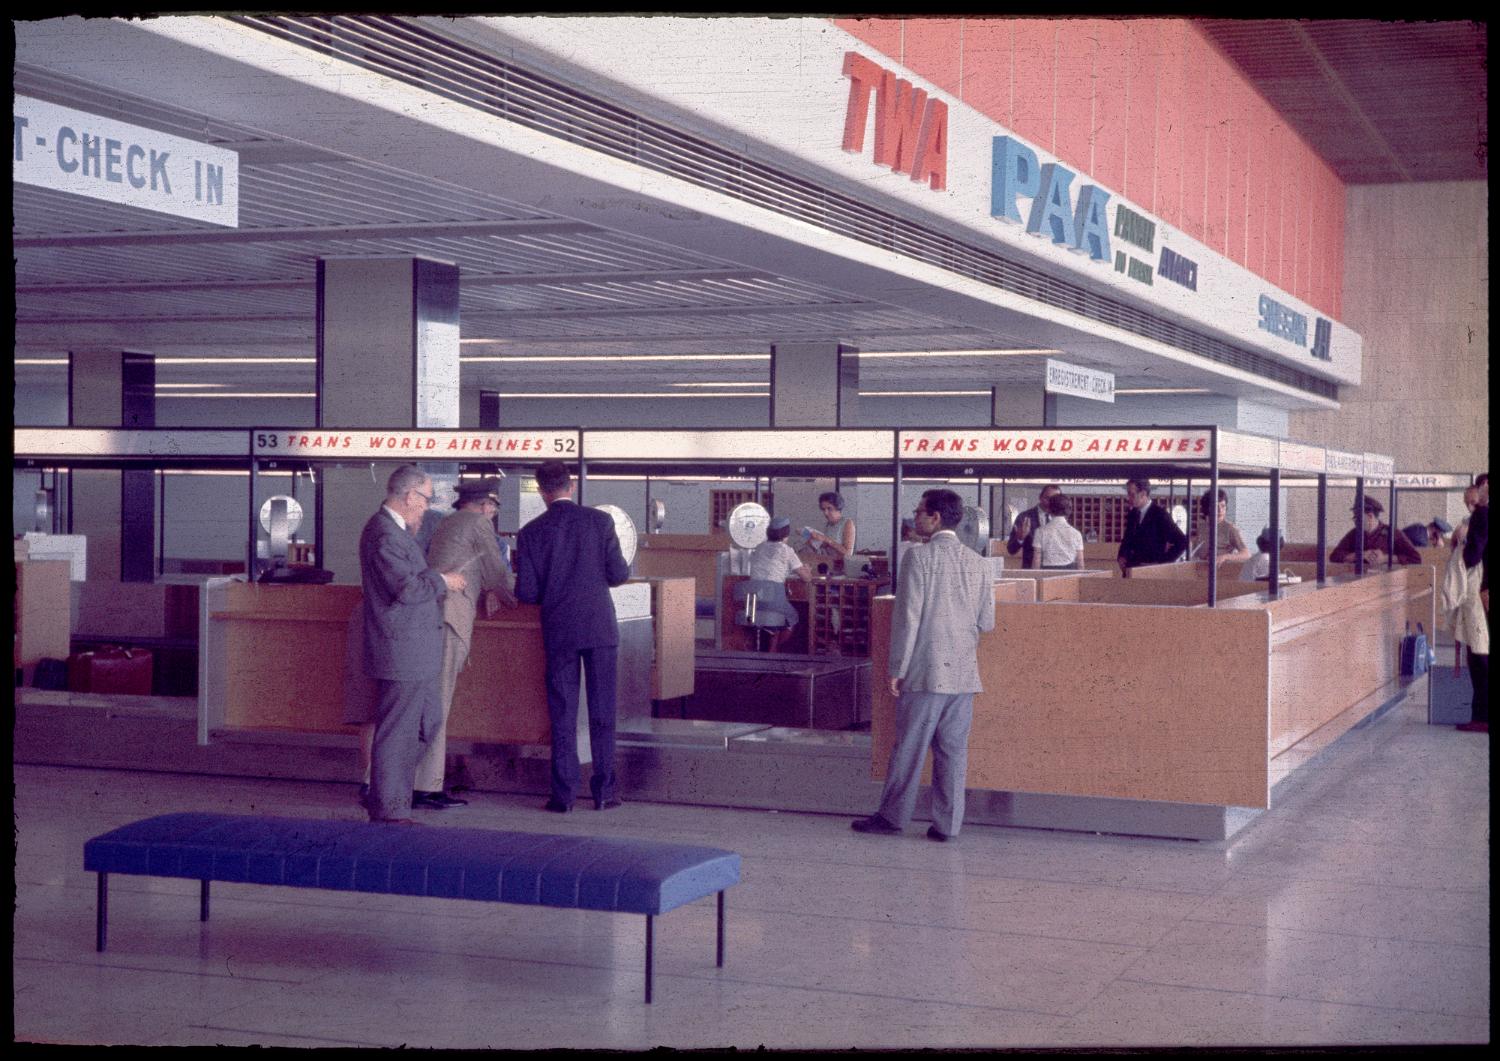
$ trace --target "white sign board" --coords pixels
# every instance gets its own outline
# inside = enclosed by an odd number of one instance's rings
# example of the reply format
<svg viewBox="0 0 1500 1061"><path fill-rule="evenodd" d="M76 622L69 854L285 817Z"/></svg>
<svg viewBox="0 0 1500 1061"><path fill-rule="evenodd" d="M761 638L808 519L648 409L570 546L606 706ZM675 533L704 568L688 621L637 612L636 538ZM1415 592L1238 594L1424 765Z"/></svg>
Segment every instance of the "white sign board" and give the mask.
<svg viewBox="0 0 1500 1061"><path fill-rule="evenodd" d="M821 429L813 430L637 431L585 431L583 445L587 460L655 460L719 462L780 460L789 461L838 460L891 461L893 436L891 431Z"/></svg>
<svg viewBox="0 0 1500 1061"><path fill-rule="evenodd" d="M1325 450L1321 447L1281 439L1279 446L1279 466L1281 470L1313 474L1323 474L1327 470Z"/></svg>
<svg viewBox="0 0 1500 1061"><path fill-rule="evenodd" d="M235 152L16 94L13 98L13 181L232 228L238 227L238 157Z"/></svg>
<svg viewBox="0 0 1500 1061"><path fill-rule="evenodd" d="M1364 473L1366 477L1380 477L1388 482L1394 474L1394 459L1388 456L1368 453L1364 453L1363 457L1364 461Z"/></svg>
<svg viewBox="0 0 1500 1061"><path fill-rule="evenodd" d="M1165 427L1161 428L1039 428L949 429L902 431L898 433L898 454L903 461L1010 460L1029 461L1099 461L1103 462L1184 460L1202 463L1210 459L1210 429Z"/></svg>
<svg viewBox="0 0 1500 1061"><path fill-rule="evenodd" d="M166 457L243 457L248 455L248 434L244 429L224 430L196 430L92 428L17 428L14 432L14 452L16 457L89 457L93 458Z"/></svg>
<svg viewBox="0 0 1500 1061"><path fill-rule="evenodd" d="M1048 358L1046 362L1044 391L1048 393L1061 394L1105 402L1114 402L1115 380L1113 373L1077 366Z"/></svg>
<svg viewBox="0 0 1500 1061"><path fill-rule="evenodd" d="M1329 474L1350 475L1360 478L1364 472L1364 459L1362 454L1326 449L1326 469Z"/></svg>
<svg viewBox="0 0 1500 1061"><path fill-rule="evenodd" d="M253 455L258 458L320 459L331 460L496 461L515 460L538 463L550 459L573 461L578 458L579 432L541 429L508 431L407 429L403 430L360 429L258 428L253 430Z"/></svg>
<svg viewBox="0 0 1500 1061"><path fill-rule="evenodd" d="M1268 437L1221 430L1218 447L1219 464L1265 468L1278 467L1279 449L1277 439Z"/></svg>

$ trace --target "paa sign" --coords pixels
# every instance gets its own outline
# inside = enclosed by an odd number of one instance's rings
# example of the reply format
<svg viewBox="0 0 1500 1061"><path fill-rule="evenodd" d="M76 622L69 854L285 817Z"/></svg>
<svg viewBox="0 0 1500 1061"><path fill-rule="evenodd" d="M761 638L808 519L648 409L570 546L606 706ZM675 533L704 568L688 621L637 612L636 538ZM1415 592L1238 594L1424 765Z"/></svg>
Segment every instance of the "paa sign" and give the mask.
<svg viewBox="0 0 1500 1061"><path fill-rule="evenodd" d="M238 226L238 157L234 152L18 95L13 98L13 172L17 182L233 228Z"/></svg>
<svg viewBox="0 0 1500 1061"><path fill-rule="evenodd" d="M991 216L1018 225L1024 221L1015 201L1019 197L1031 198L1031 205L1025 224L1027 233L1048 238L1072 251L1085 254L1094 261L1107 261L1111 258L1110 233L1104 210L1110 194L1096 185L1083 185L1077 195L1076 208L1071 187L1076 173L1059 163L1040 164L1035 151L1011 136L996 136L992 142Z"/></svg>

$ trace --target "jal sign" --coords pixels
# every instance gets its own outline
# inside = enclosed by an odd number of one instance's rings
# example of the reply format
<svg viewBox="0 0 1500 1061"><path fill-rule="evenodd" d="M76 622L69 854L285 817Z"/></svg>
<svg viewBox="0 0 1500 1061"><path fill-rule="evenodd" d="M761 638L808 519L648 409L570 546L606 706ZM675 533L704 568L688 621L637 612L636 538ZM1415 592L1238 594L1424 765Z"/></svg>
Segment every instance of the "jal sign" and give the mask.
<svg viewBox="0 0 1500 1061"><path fill-rule="evenodd" d="M1082 367L1051 359L1046 360L1044 392L1060 394L1113 403L1115 399L1115 379L1112 373Z"/></svg>
<svg viewBox="0 0 1500 1061"><path fill-rule="evenodd" d="M238 155L234 152L23 96L13 96L13 175L17 182L233 228L238 226Z"/></svg>

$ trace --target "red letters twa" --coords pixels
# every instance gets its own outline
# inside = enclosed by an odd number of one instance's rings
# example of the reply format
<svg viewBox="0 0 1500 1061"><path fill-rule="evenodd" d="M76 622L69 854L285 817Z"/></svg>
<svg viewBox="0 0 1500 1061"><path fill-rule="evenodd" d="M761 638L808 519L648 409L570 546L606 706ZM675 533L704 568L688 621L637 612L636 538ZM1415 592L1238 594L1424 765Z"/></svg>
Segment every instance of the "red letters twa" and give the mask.
<svg viewBox="0 0 1500 1061"><path fill-rule="evenodd" d="M873 160L900 173L908 173L913 181L927 181L933 190L945 190L948 134L946 104L853 51L845 53L843 73L851 80L842 145L845 151L858 154L863 150L870 95L873 90L876 96Z"/></svg>

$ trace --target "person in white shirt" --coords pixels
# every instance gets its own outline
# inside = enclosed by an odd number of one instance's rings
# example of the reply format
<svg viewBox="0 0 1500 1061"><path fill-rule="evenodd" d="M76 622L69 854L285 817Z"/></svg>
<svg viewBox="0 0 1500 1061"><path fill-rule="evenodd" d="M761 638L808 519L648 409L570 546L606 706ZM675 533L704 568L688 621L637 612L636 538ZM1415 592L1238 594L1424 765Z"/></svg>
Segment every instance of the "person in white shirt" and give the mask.
<svg viewBox="0 0 1500 1061"><path fill-rule="evenodd" d="M1241 581L1265 580L1269 578L1270 551L1272 543L1271 531L1269 527L1265 527L1257 537L1256 544L1259 551L1255 554L1244 564L1240 576Z"/></svg>
<svg viewBox="0 0 1500 1061"><path fill-rule="evenodd" d="M774 517L768 525L766 540L752 550L749 563L749 579L772 584L762 588L755 605L758 611L773 611L782 614L786 620L786 626L777 633L778 643L786 641L800 618L786 595L785 586L787 578L796 577L809 582L812 577L811 571L787 542L791 529L791 521L786 517Z"/></svg>
<svg viewBox="0 0 1500 1061"><path fill-rule="evenodd" d="M1084 566L1083 536L1069 521L1074 505L1070 498L1060 492L1050 495L1046 500L1048 521L1034 530L1032 537L1032 565L1045 569L1072 568L1081 570Z"/></svg>

